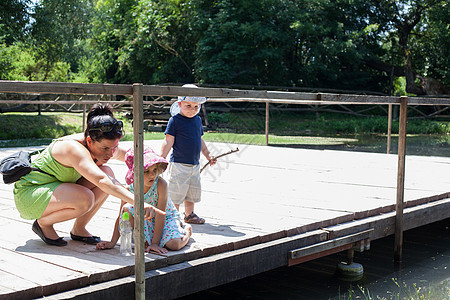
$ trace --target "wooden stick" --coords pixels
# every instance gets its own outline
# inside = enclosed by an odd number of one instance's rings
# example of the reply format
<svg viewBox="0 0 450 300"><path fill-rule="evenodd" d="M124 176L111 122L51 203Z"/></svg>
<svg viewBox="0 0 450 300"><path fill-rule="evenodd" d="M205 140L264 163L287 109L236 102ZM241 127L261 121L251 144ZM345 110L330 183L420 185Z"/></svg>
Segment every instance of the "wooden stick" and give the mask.
<svg viewBox="0 0 450 300"><path fill-rule="evenodd" d="M235 150L230 150L229 152L218 155L220 156L215 157L216 161L217 159L230 154L236 152L240 151L239 150L237 147ZM211 161L211 160L207 162L209 163L207 163L201 168L200 173L209 165L210 165Z"/></svg>

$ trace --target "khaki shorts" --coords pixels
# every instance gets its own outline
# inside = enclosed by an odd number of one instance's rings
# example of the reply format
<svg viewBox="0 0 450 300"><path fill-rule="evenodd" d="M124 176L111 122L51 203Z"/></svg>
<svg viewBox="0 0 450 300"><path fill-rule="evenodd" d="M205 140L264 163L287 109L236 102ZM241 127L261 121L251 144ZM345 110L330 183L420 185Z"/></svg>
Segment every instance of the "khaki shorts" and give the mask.
<svg viewBox="0 0 450 300"><path fill-rule="evenodd" d="M194 165L170 162L168 167L168 171L166 172L168 184L168 190L170 198L174 204L179 205L186 201L196 203L200 202L201 198L201 190L200 169L200 165Z"/></svg>

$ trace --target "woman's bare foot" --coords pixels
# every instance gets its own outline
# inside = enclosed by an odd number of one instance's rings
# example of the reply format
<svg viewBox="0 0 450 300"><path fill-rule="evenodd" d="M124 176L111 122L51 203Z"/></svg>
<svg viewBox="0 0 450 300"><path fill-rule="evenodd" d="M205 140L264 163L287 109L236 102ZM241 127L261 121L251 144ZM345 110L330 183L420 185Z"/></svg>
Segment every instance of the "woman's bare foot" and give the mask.
<svg viewBox="0 0 450 300"><path fill-rule="evenodd" d="M92 234L88 232L86 228L84 227L75 227L75 223L70 233L78 236L87 237L92 236Z"/></svg>

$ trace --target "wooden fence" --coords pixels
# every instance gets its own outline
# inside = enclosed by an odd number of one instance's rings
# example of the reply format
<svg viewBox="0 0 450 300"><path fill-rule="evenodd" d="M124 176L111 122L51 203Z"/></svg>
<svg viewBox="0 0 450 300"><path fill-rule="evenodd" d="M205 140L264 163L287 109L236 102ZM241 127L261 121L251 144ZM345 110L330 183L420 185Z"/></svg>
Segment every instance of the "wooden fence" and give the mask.
<svg viewBox="0 0 450 300"><path fill-rule="evenodd" d="M125 95L132 96L132 101L128 101L133 108L134 123L133 127L135 159L134 166L136 170L135 189L141 192L135 193L136 220L135 225L136 238L135 249L135 290L137 299L145 299L144 233L143 228L144 223L143 214L143 140L143 105L156 103L152 101L144 101L144 96L166 96L170 97L185 96L198 96L207 97L209 102L246 102L265 103L266 109L266 119L265 123L266 145L268 144L269 130L269 109L271 103L278 103L299 105L312 104L319 105L328 104L362 104L393 105L400 105L400 112L398 152L398 163L395 240L394 259L401 262L403 232L403 206L405 167L407 105L437 105L450 106L450 98L406 97L321 93L291 92L259 90L247 90L224 88L196 88L168 86L144 85L140 83L130 84L96 84L45 82L0 81L0 92L11 93L98 95ZM78 101L58 101L57 104L94 104L99 102L113 104L123 104L125 101L107 101L80 100ZM56 104L55 101L43 101L17 100L14 104ZM158 101L157 104L170 104L175 101ZM0 100L0 103L12 103L7 100Z"/></svg>

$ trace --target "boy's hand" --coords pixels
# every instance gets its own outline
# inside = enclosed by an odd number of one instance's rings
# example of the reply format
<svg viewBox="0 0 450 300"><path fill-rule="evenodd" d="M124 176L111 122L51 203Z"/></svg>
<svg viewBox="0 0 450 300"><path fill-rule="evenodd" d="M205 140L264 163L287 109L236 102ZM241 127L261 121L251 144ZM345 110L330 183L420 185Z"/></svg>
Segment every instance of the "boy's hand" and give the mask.
<svg viewBox="0 0 450 300"><path fill-rule="evenodd" d="M96 248L97 250L101 250L110 249L115 247L115 243L104 241L102 241L96 244Z"/></svg>
<svg viewBox="0 0 450 300"><path fill-rule="evenodd" d="M217 159L213 156L210 156L209 160L210 166L211 166L217 163Z"/></svg>
<svg viewBox="0 0 450 300"><path fill-rule="evenodd" d="M152 244L146 248L146 252L154 252L159 254L163 254L168 253L168 250L165 248L158 246L160 245L154 244Z"/></svg>

